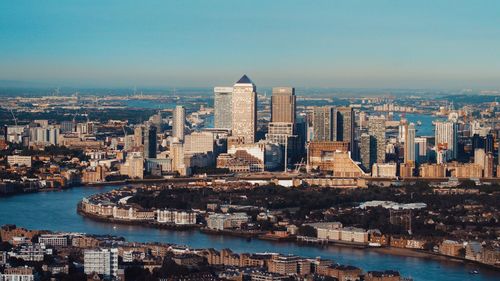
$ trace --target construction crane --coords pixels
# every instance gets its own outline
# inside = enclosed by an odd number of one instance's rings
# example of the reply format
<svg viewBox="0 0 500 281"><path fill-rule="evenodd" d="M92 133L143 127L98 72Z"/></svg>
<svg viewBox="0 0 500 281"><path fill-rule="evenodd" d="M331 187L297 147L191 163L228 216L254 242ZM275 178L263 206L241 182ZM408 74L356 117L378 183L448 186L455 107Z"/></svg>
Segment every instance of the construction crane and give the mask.
<svg viewBox="0 0 500 281"><path fill-rule="evenodd" d="M19 125L18 124L17 119L12 109L10 109L10 112L12 116L15 123L15 126Z"/></svg>
<svg viewBox="0 0 500 281"><path fill-rule="evenodd" d="M299 174L297 173L299 173L301 168L305 166L304 159L305 158L301 158L301 161L300 162L295 164L296 168L295 169L295 173Z"/></svg>

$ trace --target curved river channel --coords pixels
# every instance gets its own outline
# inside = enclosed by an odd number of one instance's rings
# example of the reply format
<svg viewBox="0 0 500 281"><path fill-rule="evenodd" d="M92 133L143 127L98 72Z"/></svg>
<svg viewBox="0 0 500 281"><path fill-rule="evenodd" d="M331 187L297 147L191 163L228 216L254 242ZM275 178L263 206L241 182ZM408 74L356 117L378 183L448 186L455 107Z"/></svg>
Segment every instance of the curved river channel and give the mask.
<svg viewBox="0 0 500 281"><path fill-rule="evenodd" d="M125 237L129 241L135 241L142 242L153 241L186 245L192 248L213 248L218 249L229 248L236 252L278 252L286 254L293 254L306 257L321 257L330 259L339 263L357 266L365 270L380 270L391 269L398 270L403 276L411 277L416 281L426 281L430 280L449 281L477 280L486 281L500 280L500 272L480 267L480 273L476 275L469 274L470 270L477 269L477 265L423 258L419 257L408 257L381 253L370 249L355 249L333 246L320 247L299 245L294 243L265 241L254 239L250 241L236 237L208 235L201 233L197 230L181 231L162 230L132 225L125 225L97 222L81 216L76 213L76 206L79 200L89 195L108 191L114 187L80 187L58 192L45 192L19 195L8 197L0 198L0 225L7 224L12 224L31 229L43 229L57 231L80 232L92 234L107 234Z"/></svg>

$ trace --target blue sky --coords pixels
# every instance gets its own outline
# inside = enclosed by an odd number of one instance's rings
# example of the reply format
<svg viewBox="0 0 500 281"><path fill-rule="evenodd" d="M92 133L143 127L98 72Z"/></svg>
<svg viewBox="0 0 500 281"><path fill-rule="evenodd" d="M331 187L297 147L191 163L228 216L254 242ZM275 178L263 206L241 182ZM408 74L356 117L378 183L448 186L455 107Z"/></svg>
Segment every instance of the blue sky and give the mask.
<svg viewBox="0 0 500 281"><path fill-rule="evenodd" d="M486 1L436 0L432 1L322 0L307 1L281 0L204 0L151 1L107 0L31 1L17 0L13 1L0 1L0 80L38 81L60 85L87 86L207 86L231 84L245 72L260 86L286 85L312 87L393 88L500 88L500 1Z"/></svg>

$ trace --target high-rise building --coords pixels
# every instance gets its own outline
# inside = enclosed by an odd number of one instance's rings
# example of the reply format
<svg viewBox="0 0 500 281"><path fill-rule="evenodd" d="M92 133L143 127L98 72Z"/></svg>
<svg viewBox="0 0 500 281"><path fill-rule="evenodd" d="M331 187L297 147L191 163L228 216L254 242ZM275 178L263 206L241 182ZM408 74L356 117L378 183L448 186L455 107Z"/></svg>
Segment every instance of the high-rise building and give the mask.
<svg viewBox="0 0 500 281"><path fill-rule="evenodd" d="M423 137L417 137L415 138L416 154L416 162L418 163L422 163L427 161L428 160L427 149L428 151L427 144L427 138Z"/></svg>
<svg viewBox="0 0 500 281"><path fill-rule="evenodd" d="M296 134L296 102L295 89L291 87L276 87L272 89L271 110L271 122L269 123L268 132L266 136L266 139L274 143L280 144L286 150L284 154L286 163L290 158L295 159L300 149L299 148L298 136Z"/></svg>
<svg viewBox="0 0 500 281"><path fill-rule="evenodd" d="M290 123L295 124L296 118L296 102L295 89L291 87L276 87L272 89L271 108L271 122L279 122Z"/></svg>
<svg viewBox="0 0 500 281"><path fill-rule="evenodd" d="M485 152L488 153L493 153L494 151L494 138L492 134L487 134L485 140Z"/></svg>
<svg viewBox="0 0 500 281"><path fill-rule="evenodd" d="M376 156L375 163L385 163L386 137L386 131L385 118L381 117L371 117L369 120L368 130L368 134L374 137L375 141L376 152Z"/></svg>
<svg viewBox="0 0 500 281"><path fill-rule="evenodd" d="M415 142L416 132L414 123L411 123L406 125L405 134L405 139L404 158L404 162L408 164L411 164L416 162L416 155Z"/></svg>
<svg viewBox="0 0 500 281"><path fill-rule="evenodd" d="M84 250L84 272L89 275L93 273L102 274L106 280L110 280L117 277L118 273L118 249L114 248L110 249Z"/></svg>
<svg viewBox="0 0 500 281"><path fill-rule="evenodd" d="M134 145L137 147L139 147L143 145L143 141L144 139L143 135L144 135L143 125L139 125L134 128Z"/></svg>
<svg viewBox="0 0 500 281"><path fill-rule="evenodd" d="M126 162L121 165L120 168L120 174L129 176L132 179L137 179L135 178L142 179L144 176L144 158L141 156L132 154L127 157Z"/></svg>
<svg viewBox="0 0 500 281"><path fill-rule="evenodd" d="M184 139L185 119L185 108L182 106L180 106L179 105L175 107L173 114L173 119L172 134L174 138L175 136L178 140L183 141Z"/></svg>
<svg viewBox="0 0 500 281"><path fill-rule="evenodd" d="M245 143L254 143L256 139L257 117L257 96L255 84L244 74L236 83L233 87L232 104L232 110L233 114L232 119L232 135L235 137L242 138Z"/></svg>
<svg viewBox="0 0 500 281"><path fill-rule="evenodd" d="M178 140L174 140L170 145L170 156L172 159L172 169L173 171L177 171L180 175L186 175L188 171L187 172L186 166L184 160L184 147L183 143Z"/></svg>
<svg viewBox="0 0 500 281"><path fill-rule="evenodd" d="M366 133L361 135L360 140L360 157L361 163L365 171L369 171L375 162L377 156L376 154L377 150L376 146L376 142L374 137Z"/></svg>
<svg viewBox="0 0 500 281"><path fill-rule="evenodd" d="M185 136L184 149L185 153L214 153L215 149L215 137L213 132L194 132Z"/></svg>
<svg viewBox="0 0 500 281"><path fill-rule="evenodd" d="M355 146L355 116L354 111L352 107L339 107L335 110L337 111L336 120L336 141L340 141L349 142L349 149L351 153L353 159L357 159L357 149Z"/></svg>
<svg viewBox="0 0 500 281"><path fill-rule="evenodd" d="M71 121L62 121L60 125L61 133L70 133L75 131L76 130L75 126L76 126L75 122Z"/></svg>
<svg viewBox="0 0 500 281"><path fill-rule="evenodd" d="M488 178L492 178L494 175L494 157L492 153L487 153L487 156L486 154L485 159L483 177Z"/></svg>
<svg viewBox="0 0 500 281"><path fill-rule="evenodd" d="M457 134L458 128L457 123L449 121L442 121L436 122L435 137L435 143L438 152L443 150L448 151L445 155L446 156L444 160L447 161L452 159L456 159L458 154L458 140Z"/></svg>
<svg viewBox="0 0 500 281"><path fill-rule="evenodd" d="M232 97L233 87L214 87L214 127L222 129L232 129Z"/></svg>
<svg viewBox="0 0 500 281"><path fill-rule="evenodd" d="M312 141L336 141L337 137L336 126L335 128L337 114L335 108L330 106L326 106L322 107L314 107L312 115L312 124L313 130Z"/></svg>
<svg viewBox="0 0 500 281"><path fill-rule="evenodd" d="M144 138L143 142L144 146L144 158L156 158L157 148L157 127L154 125L149 125L144 128Z"/></svg>

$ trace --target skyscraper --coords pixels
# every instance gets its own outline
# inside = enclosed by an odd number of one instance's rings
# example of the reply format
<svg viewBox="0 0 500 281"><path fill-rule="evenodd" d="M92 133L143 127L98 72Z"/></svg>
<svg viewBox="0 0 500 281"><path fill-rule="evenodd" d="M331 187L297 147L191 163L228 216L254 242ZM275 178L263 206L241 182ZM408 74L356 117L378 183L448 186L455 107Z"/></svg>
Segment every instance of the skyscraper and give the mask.
<svg viewBox="0 0 500 281"><path fill-rule="evenodd" d="M312 140L317 141L335 141L337 133L335 125L336 121L336 111L334 107L328 106L322 107L314 107L313 110L312 119L313 133Z"/></svg>
<svg viewBox="0 0 500 281"><path fill-rule="evenodd" d="M357 148L355 148L355 117L353 108L349 107L339 107L335 110L337 111L336 117L337 115L336 122L336 140L339 141L349 142L349 149L353 158L353 159L357 159Z"/></svg>
<svg viewBox="0 0 500 281"><path fill-rule="evenodd" d="M421 163L426 162L428 158L427 151L427 138L423 137L417 137L415 138L416 152L416 161L417 163Z"/></svg>
<svg viewBox="0 0 500 281"><path fill-rule="evenodd" d="M449 121L442 121L436 122L435 137L435 142L437 151L447 151L445 157L446 161L457 158L458 146L457 134L458 128L457 123Z"/></svg>
<svg viewBox="0 0 500 281"><path fill-rule="evenodd" d="M232 97L233 87L214 87L214 128L228 129L232 129Z"/></svg>
<svg viewBox="0 0 500 281"><path fill-rule="evenodd" d="M173 114L173 118L172 135L182 142L183 138L184 140L185 117L185 108L182 106L179 106L179 105L175 107Z"/></svg>
<svg viewBox="0 0 500 281"><path fill-rule="evenodd" d="M285 160L287 163L290 156L294 160L300 150L298 146L299 144L296 132L296 102L295 89L291 87L276 87L272 89L271 108L271 122L269 123L268 132L266 138L272 142L280 144L287 151L284 151Z"/></svg>
<svg viewBox="0 0 500 281"><path fill-rule="evenodd" d="M360 140L360 156L362 165L365 171L370 171L373 164L374 164L377 157L377 151L376 142L374 137L366 133L361 135Z"/></svg>
<svg viewBox="0 0 500 281"><path fill-rule="evenodd" d="M271 108L271 122L279 122L290 123L295 124L296 114L296 102L295 89L291 87L276 87L272 89Z"/></svg>
<svg viewBox="0 0 500 281"><path fill-rule="evenodd" d="M384 163L385 161L386 138L386 130L385 119L382 117L370 117L369 122L368 131L369 135L373 136L375 140L376 152L376 156L375 163Z"/></svg>
<svg viewBox="0 0 500 281"><path fill-rule="evenodd" d="M244 74L236 83L233 87L232 104L232 110L233 114L232 119L232 135L243 139L244 143L254 143L256 138L257 118L257 100L256 85Z"/></svg>
<svg viewBox="0 0 500 281"><path fill-rule="evenodd" d="M494 138L492 134L487 134L485 138L485 152L488 153L493 153L494 151Z"/></svg>
<svg viewBox="0 0 500 281"><path fill-rule="evenodd" d="M144 141L143 139L144 147L144 158L156 158L157 146L157 128L154 124L150 124L144 128Z"/></svg>
<svg viewBox="0 0 500 281"><path fill-rule="evenodd" d="M415 142L416 132L414 123L410 123L405 125L405 139L404 158L404 162L408 164L414 164L416 161L416 155Z"/></svg>

